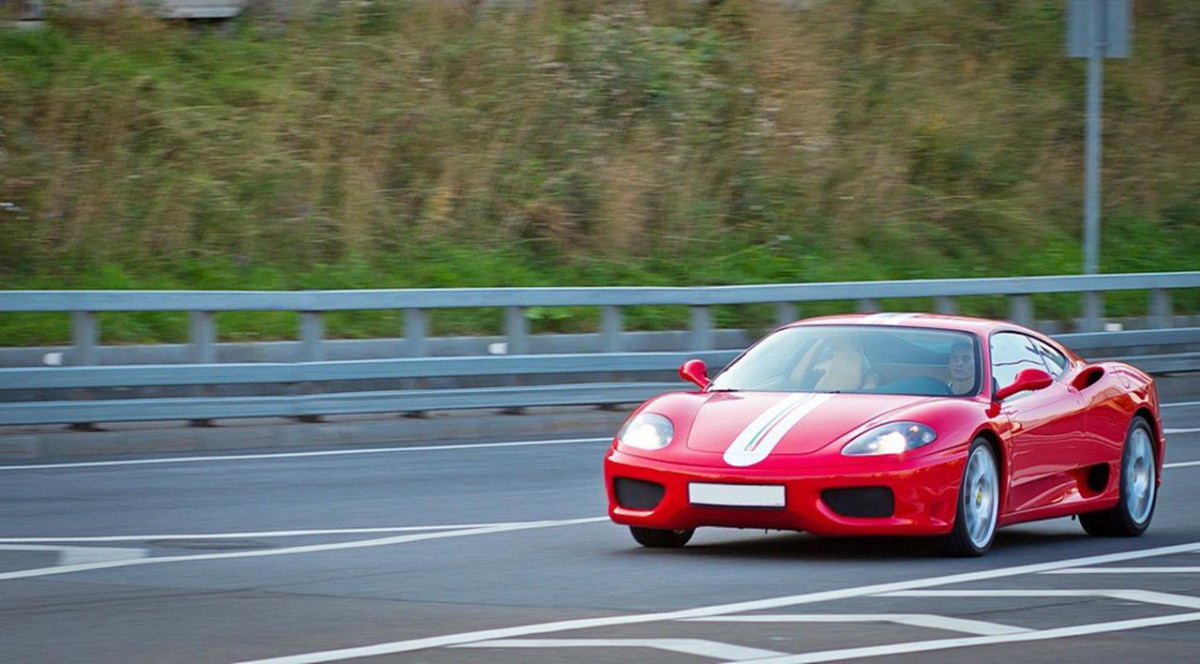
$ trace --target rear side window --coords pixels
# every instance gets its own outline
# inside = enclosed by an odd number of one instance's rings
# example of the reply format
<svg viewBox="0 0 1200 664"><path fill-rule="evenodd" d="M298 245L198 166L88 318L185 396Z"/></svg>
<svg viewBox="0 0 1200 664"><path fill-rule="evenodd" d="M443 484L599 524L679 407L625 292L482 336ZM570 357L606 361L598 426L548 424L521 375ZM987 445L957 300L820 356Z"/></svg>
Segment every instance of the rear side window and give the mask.
<svg viewBox="0 0 1200 664"><path fill-rule="evenodd" d="M1068 360L1063 354L1052 346L1041 341L1034 339L1035 343L1046 365L1048 372L1055 377L1061 377L1068 365Z"/></svg>

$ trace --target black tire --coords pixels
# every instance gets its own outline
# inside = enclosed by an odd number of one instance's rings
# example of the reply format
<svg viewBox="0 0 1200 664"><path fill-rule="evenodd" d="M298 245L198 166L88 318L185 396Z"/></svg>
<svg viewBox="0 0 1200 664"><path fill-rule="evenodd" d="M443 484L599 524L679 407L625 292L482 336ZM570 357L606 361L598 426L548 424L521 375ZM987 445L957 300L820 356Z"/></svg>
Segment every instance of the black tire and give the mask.
<svg viewBox="0 0 1200 664"><path fill-rule="evenodd" d="M1101 537L1136 537L1144 533L1152 520L1157 502L1157 459L1154 452L1153 433L1149 423L1140 416L1133 419L1127 432L1122 453L1121 466L1117 478L1120 487L1118 505L1111 509L1080 514L1079 519L1083 528L1089 535ZM1126 473L1131 461L1131 441L1142 433L1150 442L1150 499L1148 510L1141 521L1136 518L1129 499Z"/></svg>
<svg viewBox="0 0 1200 664"><path fill-rule="evenodd" d="M939 539L939 547L945 555L956 557L978 557L984 555L990 548L994 540L999 515L1000 481L999 464L996 459L994 451L986 439L978 438L972 442L968 451L957 503L954 527L951 532ZM992 523L984 539L973 539L970 532L971 528L964 513L969 507L968 502L973 494L968 491L968 473L972 467L972 461L978 453L984 455L990 462L992 473L994 513L991 518Z"/></svg>
<svg viewBox="0 0 1200 664"><path fill-rule="evenodd" d="M635 527L631 526L630 531L634 539L643 546L651 548L678 548L683 546L690 540L694 533L695 529L675 530L669 530Z"/></svg>

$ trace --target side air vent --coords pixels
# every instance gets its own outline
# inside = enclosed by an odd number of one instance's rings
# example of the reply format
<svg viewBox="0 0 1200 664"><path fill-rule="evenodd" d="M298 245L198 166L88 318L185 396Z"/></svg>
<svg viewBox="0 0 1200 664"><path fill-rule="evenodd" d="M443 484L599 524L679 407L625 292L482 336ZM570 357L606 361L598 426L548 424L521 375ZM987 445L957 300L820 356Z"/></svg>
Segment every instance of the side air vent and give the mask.
<svg viewBox="0 0 1200 664"><path fill-rule="evenodd" d="M1108 486L1110 473L1110 468L1108 463L1101 463L1090 467L1087 476L1087 485L1090 490L1098 493L1103 491Z"/></svg>

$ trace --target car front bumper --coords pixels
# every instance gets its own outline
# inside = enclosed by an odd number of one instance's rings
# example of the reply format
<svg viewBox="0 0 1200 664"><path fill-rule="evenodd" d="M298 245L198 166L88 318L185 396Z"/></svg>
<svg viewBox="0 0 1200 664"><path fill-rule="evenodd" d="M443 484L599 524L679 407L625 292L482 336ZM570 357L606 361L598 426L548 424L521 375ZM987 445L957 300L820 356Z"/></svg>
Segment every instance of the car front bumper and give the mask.
<svg viewBox="0 0 1200 664"><path fill-rule="evenodd" d="M952 530L965 455L953 450L908 460L889 460L851 467L801 468L787 471L731 468L723 469L654 460L613 449L606 456L604 465L610 517L618 524L651 528L676 530L707 526L805 531L821 535L936 535ZM689 483L780 485L786 487L784 507L723 507L693 504L689 498ZM894 500L890 516L848 516L844 505L835 510L826 491L833 489L872 489L877 493L879 486L890 490ZM642 509L620 505L614 483L619 477L662 485L662 498L653 507Z"/></svg>

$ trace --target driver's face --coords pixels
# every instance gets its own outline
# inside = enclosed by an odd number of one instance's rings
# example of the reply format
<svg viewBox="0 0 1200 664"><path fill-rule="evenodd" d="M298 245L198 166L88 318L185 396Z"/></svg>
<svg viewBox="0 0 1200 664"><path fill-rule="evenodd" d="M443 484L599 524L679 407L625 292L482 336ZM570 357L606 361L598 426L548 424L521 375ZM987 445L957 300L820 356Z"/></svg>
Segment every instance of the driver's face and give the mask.
<svg viewBox="0 0 1200 664"><path fill-rule="evenodd" d="M949 370L952 379L956 381L973 381L975 377L975 367L974 356L972 352L968 350L959 350L951 353L949 363Z"/></svg>

